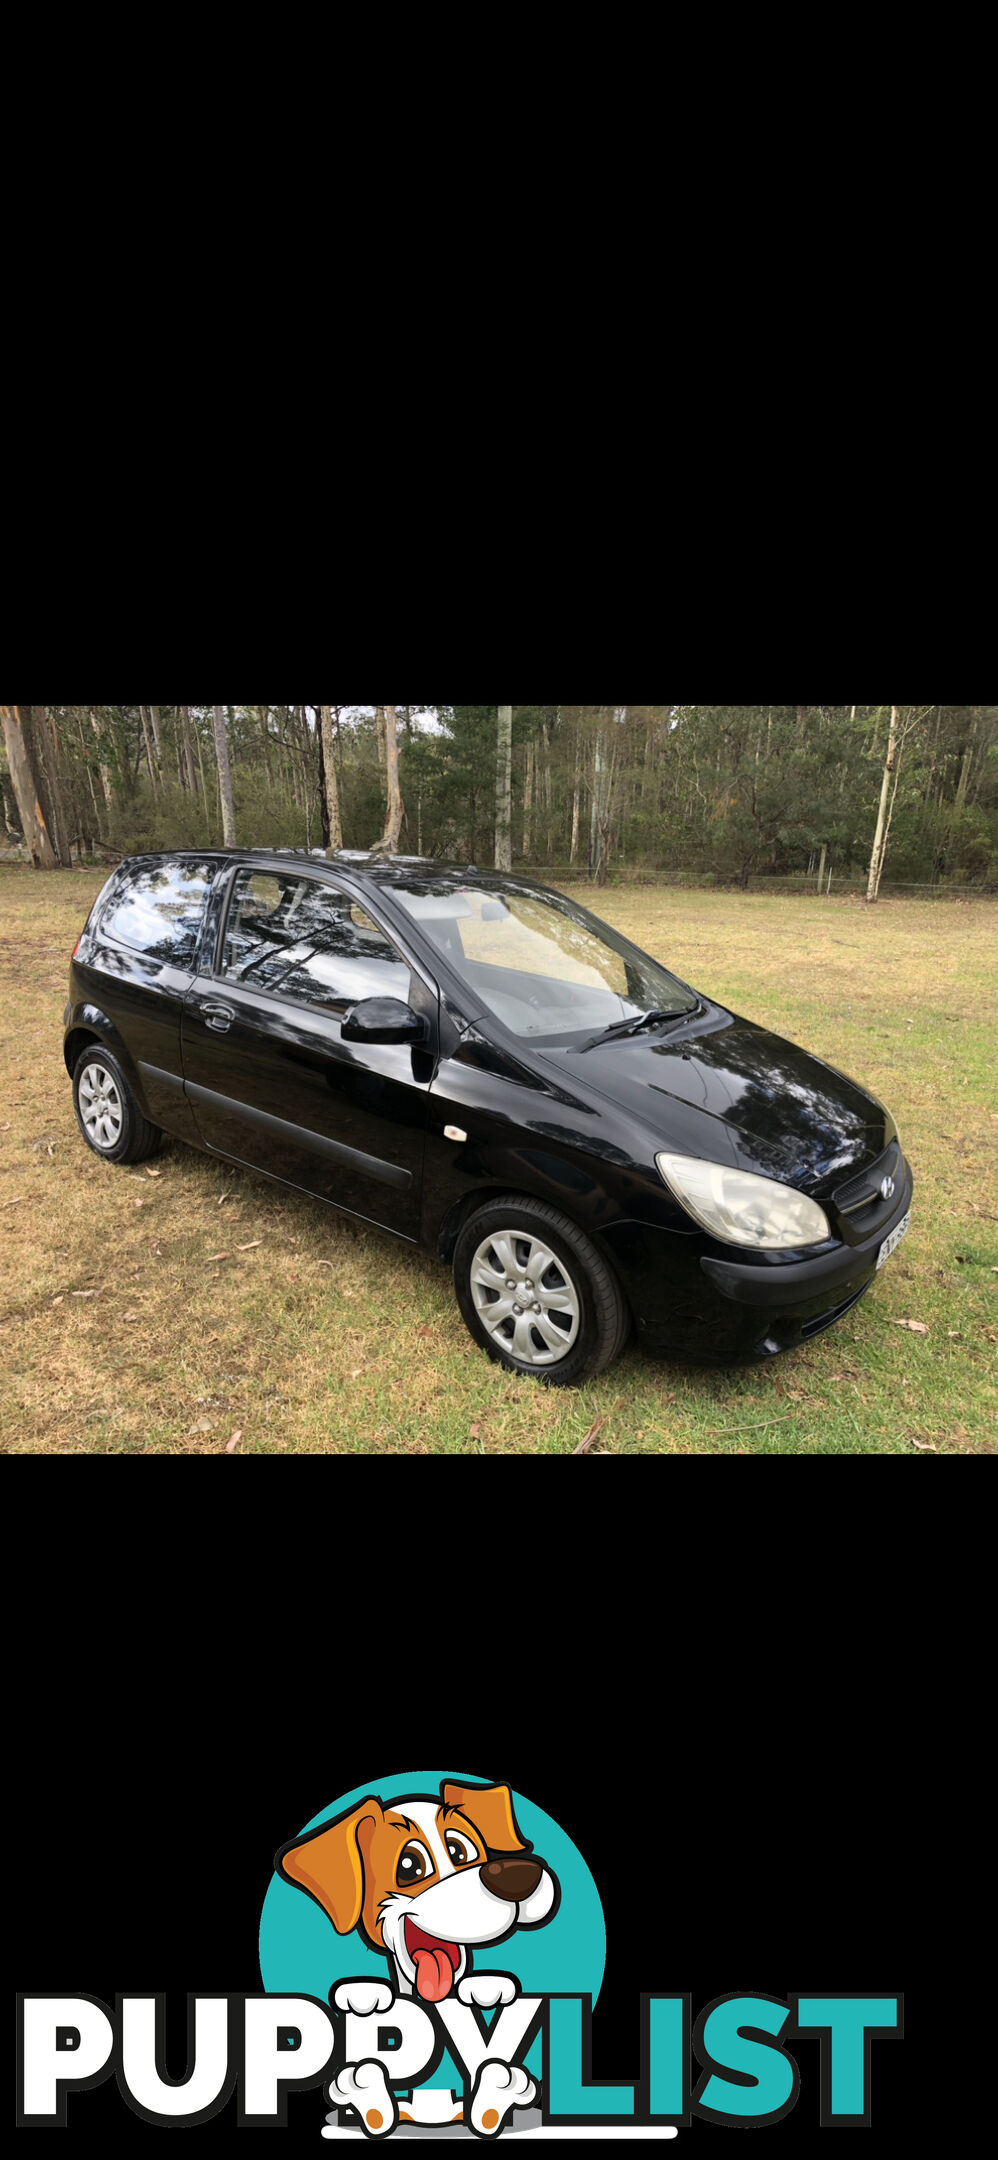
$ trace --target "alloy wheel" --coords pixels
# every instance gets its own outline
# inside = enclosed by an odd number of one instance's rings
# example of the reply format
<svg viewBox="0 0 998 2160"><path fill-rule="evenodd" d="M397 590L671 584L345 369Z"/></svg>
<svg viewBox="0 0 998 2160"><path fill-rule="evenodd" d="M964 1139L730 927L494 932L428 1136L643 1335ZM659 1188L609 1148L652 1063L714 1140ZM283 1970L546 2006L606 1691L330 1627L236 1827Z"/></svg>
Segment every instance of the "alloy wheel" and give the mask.
<svg viewBox="0 0 998 2160"><path fill-rule="evenodd" d="M88 1137L97 1148L111 1149L120 1141L123 1125L123 1107L119 1090L113 1075L97 1061L92 1061L85 1068L79 1081L78 1098L81 1117Z"/></svg>
<svg viewBox="0 0 998 2160"><path fill-rule="evenodd" d="M498 1345L522 1363L539 1367L552 1365L565 1357L577 1338L581 1321L580 1294L565 1264L543 1240L519 1229L507 1228L490 1233L478 1247L471 1261L470 1282L477 1314Z"/></svg>

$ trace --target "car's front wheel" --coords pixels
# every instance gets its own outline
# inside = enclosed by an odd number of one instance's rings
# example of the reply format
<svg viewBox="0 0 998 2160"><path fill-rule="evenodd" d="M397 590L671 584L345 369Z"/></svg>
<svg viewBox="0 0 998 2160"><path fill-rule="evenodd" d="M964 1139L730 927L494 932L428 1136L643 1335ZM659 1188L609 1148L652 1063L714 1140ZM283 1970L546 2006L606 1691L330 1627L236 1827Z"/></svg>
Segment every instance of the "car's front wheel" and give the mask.
<svg viewBox="0 0 998 2160"><path fill-rule="evenodd" d="M488 1202L466 1218L454 1252L454 1278L458 1303L470 1332L491 1357L508 1368L553 1385L574 1386L607 1368L626 1341L630 1317L617 1277L584 1232L558 1210L513 1196Z"/></svg>
<svg viewBox="0 0 998 2160"><path fill-rule="evenodd" d="M117 1060L97 1043L82 1050L74 1069L73 1090L77 1120L84 1138L94 1152L115 1163L138 1163L158 1152L163 1136L161 1130L146 1120Z"/></svg>

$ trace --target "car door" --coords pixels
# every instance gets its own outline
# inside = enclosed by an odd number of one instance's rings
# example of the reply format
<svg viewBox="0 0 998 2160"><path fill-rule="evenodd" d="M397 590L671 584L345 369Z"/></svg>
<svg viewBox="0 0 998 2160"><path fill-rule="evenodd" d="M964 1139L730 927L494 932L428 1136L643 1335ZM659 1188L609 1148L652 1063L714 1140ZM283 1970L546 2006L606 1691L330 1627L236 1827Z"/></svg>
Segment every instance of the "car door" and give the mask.
<svg viewBox="0 0 998 2160"><path fill-rule="evenodd" d="M171 1131L194 1138L182 1086L181 1035L183 1001L196 974L196 959L208 898L219 865L209 857L176 854L125 862L107 886L75 970L78 986L112 1022L135 1065L149 1117Z"/></svg>
<svg viewBox="0 0 998 2160"><path fill-rule="evenodd" d="M428 1095L436 1056L436 990L414 970L385 930L350 892L307 873L244 866L234 873L215 969L196 978L185 1000L182 1036L184 1083L205 1145L409 1238L418 1237ZM395 996L421 1013L427 1024L425 1045L365 1044L342 1040L342 1020L352 1004L373 996Z"/></svg>

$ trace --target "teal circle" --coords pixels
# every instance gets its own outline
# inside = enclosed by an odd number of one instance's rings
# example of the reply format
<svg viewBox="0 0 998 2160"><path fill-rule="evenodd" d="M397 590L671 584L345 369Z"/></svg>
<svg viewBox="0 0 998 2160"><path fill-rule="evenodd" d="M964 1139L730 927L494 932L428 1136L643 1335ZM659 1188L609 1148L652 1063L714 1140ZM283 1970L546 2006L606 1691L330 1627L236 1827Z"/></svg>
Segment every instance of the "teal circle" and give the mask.
<svg viewBox="0 0 998 2160"><path fill-rule="evenodd" d="M522 1835L553 1870L561 1889L560 1906L551 1921L535 1929L517 1930L495 1948L496 1970L514 1972L523 1993L590 1994L594 2004L600 1992L605 1964L605 1926L600 1898L592 1875L571 1839L543 1809L513 1790L514 1810ZM259 1930L259 1959L265 1992L309 1994L327 2002L332 1988L346 1978L388 1979L390 1972L387 1957L368 1948L357 1932L341 1937L313 1898L274 1874L264 1899ZM366 1781L338 1797L301 1827L298 1836L338 1817L372 1792L388 1804L419 1794L438 1795L444 1780L485 1785L494 1781L451 1770L410 1773ZM446 2055L433 2075L433 2084L461 2083L460 2072ZM526 2059L532 2074L540 2071L540 2043L538 2039ZM476 1951L477 1969L488 1972L489 1945Z"/></svg>

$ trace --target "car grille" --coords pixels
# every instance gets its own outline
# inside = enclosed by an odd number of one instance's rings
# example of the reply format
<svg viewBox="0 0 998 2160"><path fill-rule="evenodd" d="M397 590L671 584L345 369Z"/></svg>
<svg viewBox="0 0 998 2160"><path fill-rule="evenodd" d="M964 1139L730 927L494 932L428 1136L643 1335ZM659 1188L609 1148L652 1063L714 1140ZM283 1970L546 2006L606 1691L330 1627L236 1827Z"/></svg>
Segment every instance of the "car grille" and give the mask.
<svg viewBox="0 0 998 2160"><path fill-rule="evenodd" d="M895 1138L880 1157L837 1189L832 1196L833 1205L840 1219L841 1233L847 1242L856 1244L875 1234L881 1223L887 1222L897 1211L898 1201L904 1179L904 1165L900 1146ZM880 1189L885 1178L893 1179L894 1190L886 1200Z"/></svg>

